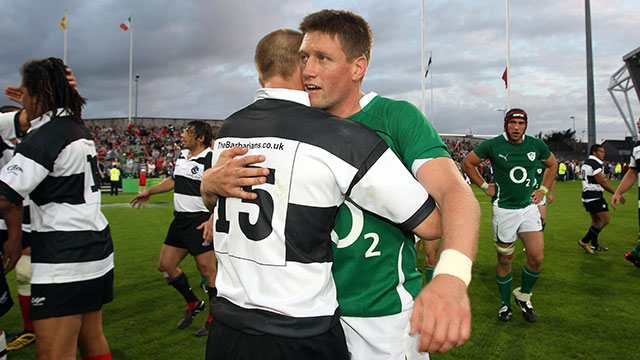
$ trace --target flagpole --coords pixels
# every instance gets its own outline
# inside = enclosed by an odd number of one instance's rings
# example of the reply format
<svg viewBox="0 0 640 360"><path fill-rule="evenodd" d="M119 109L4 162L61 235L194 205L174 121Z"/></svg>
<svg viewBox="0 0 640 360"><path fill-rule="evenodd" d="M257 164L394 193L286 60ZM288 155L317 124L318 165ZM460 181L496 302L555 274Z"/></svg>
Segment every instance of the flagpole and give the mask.
<svg viewBox="0 0 640 360"><path fill-rule="evenodd" d="M422 0L421 5L421 74L425 74L425 57L424 36L425 21L424 14L424 0ZM425 82L426 80L424 75L421 75L421 109L422 113L426 116L425 105Z"/></svg>
<svg viewBox="0 0 640 360"><path fill-rule="evenodd" d="M67 21L66 17L68 10L69 9L65 9L63 17L64 26L63 33L63 63L67 65L68 64L67 59L67 39L68 23L68 19Z"/></svg>
<svg viewBox="0 0 640 360"><path fill-rule="evenodd" d="M65 29L63 32L64 43L63 48L63 60L64 64L68 65L67 58L67 28L65 28Z"/></svg>
<svg viewBox="0 0 640 360"><path fill-rule="evenodd" d="M130 20L130 41L129 72L129 95L128 118L128 124L132 124L132 88L133 80L132 82L133 76L132 64L133 56L133 33L134 29L133 22L133 15L131 15Z"/></svg>
<svg viewBox="0 0 640 360"><path fill-rule="evenodd" d="M511 109L510 89L512 83L510 77L510 37L509 22L510 24L509 17L509 0L506 0L506 54L507 70L506 68L507 74L507 110Z"/></svg>

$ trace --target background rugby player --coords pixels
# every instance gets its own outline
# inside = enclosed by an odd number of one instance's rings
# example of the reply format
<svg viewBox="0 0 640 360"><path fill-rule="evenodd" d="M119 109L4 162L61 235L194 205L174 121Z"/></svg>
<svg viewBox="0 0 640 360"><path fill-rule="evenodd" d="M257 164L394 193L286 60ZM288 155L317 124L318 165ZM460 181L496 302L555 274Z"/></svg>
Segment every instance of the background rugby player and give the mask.
<svg viewBox="0 0 640 360"><path fill-rule="evenodd" d="M462 167L473 183L482 189L487 195L492 197L494 241L498 259L496 269L496 277L502 304L497 317L503 321L511 321L512 313L510 303L512 280L512 265L516 240L520 237L526 249L527 262L522 270L522 287L516 288L513 293L516 304L520 307L525 319L530 322L536 322L536 317L530 300L533 288L540 275L544 253L544 239L540 214L537 206L551 188L557 169L557 161L547 146L539 139L525 135L528 119L526 111L515 108L508 111L504 119L504 134L483 142L466 156L462 163ZM485 159L489 159L494 170L495 184L487 184L476 167ZM541 185L536 189L536 173L540 160L546 168Z"/></svg>

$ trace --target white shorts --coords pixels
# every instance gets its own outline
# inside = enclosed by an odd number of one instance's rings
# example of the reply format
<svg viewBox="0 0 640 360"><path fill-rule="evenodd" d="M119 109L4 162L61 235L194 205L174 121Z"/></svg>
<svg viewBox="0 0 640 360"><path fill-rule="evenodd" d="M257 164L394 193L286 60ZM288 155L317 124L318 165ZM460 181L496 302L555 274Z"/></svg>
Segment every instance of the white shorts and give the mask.
<svg viewBox="0 0 640 360"><path fill-rule="evenodd" d="M537 204L535 205L540 206L546 206L547 204L547 196L545 195L541 201Z"/></svg>
<svg viewBox="0 0 640 360"><path fill-rule="evenodd" d="M341 316L341 321L346 337L348 349L352 360L405 360L429 360L429 354L425 352L418 352L419 335L409 337L410 327L410 317L413 309L410 309L398 314L379 317L349 317Z"/></svg>
<svg viewBox="0 0 640 360"><path fill-rule="evenodd" d="M539 210L537 205L532 204L522 209L506 209L493 205L493 223L494 241L505 243L512 243L516 241L519 233L528 232L541 231L542 227Z"/></svg>

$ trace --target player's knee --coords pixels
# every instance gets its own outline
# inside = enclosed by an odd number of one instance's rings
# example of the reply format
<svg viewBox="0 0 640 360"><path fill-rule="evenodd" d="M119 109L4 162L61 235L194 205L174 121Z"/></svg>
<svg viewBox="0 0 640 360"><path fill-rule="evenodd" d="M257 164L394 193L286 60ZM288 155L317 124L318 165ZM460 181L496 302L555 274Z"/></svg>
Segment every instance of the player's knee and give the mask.
<svg viewBox="0 0 640 360"><path fill-rule="evenodd" d="M202 263L198 263L197 266L198 269L201 274L206 277L215 274L215 264Z"/></svg>
<svg viewBox="0 0 640 360"><path fill-rule="evenodd" d="M512 243L505 247L501 246L499 243L495 242L494 241L494 245L498 254L503 256L500 257L508 257L511 259L510 255L513 255L515 251L515 243Z"/></svg>
<svg viewBox="0 0 640 360"><path fill-rule="evenodd" d="M162 273L164 277L164 274L169 274L166 276L168 276L174 272L175 272L175 270L173 266L172 266L168 263L164 261L160 260L157 267L158 271Z"/></svg>
<svg viewBox="0 0 640 360"><path fill-rule="evenodd" d="M538 254L527 254L527 256L528 264L531 270L538 271L537 269L541 268L544 259L544 255L542 253Z"/></svg>

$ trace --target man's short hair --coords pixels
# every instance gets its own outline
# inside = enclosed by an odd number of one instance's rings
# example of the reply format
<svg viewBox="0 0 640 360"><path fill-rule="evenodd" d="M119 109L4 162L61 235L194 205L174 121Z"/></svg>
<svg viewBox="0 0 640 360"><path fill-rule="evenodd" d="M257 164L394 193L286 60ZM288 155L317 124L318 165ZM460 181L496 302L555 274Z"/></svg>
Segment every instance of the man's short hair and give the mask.
<svg viewBox="0 0 640 360"><path fill-rule="evenodd" d="M594 154L602 148L603 148L603 146L599 144L594 144L590 147L590 152L588 153L592 155Z"/></svg>
<svg viewBox="0 0 640 360"><path fill-rule="evenodd" d="M254 63L259 75L259 79L263 82L268 81L271 77L279 75L286 79L290 78L296 71L300 71L299 64L299 51L303 36L300 32L289 29L281 29L272 32L262 38L259 42L256 47L254 58Z"/></svg>
<svg viewBox="0 0 640 360"><path fill-rule="evenodd" d="M210 125L203 121L198 120L194 120L187 124L187 128L191 127L193 129L195 138L197 139L201 137L204 137L203 145L210 148L212 140L213 139L212 130Z"/></svg>
<svg viewBox="0 0 640 360"><path fill-rule="evenodd" d="M370 28L367 22L361 17L347 10L338 10L326 9L321 11L307 15L302 21L299 27L303 34L316 31L326 33L333 36L337 36L342 49L346 56L347 61L351 61L363 55L369 62L373 43L373 36Z"/></svg>

